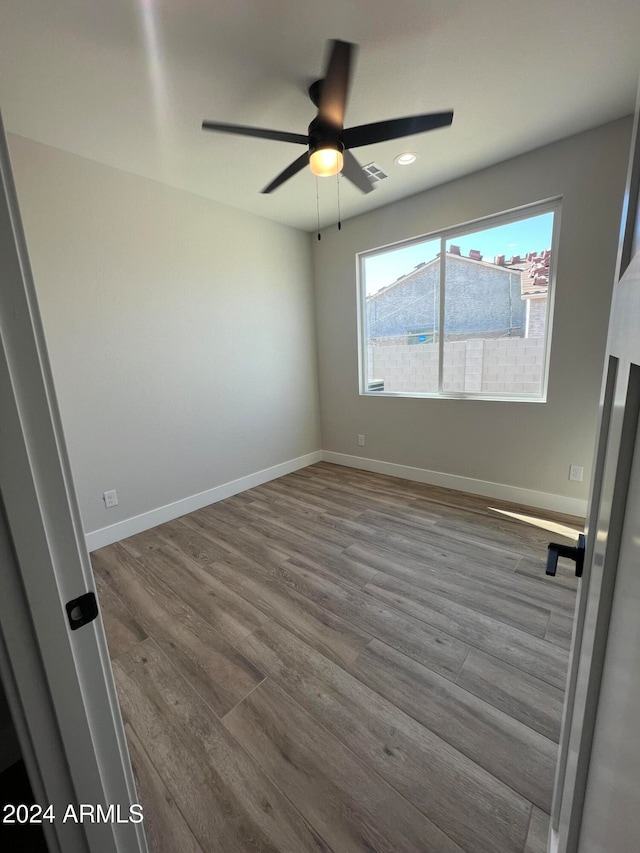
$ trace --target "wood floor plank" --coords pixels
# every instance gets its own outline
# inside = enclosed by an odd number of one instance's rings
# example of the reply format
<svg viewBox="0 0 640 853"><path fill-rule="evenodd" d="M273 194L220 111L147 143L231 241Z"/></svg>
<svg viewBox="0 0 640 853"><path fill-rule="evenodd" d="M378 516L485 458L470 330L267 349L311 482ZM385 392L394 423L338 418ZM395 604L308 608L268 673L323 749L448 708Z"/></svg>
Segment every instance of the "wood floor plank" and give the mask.
<svg viewBox="0 0 640 853"><path fill-rule="evenodd" d="M473 608L460 605L431 591L422 590L386 575L379 575L365 587L365 591L385 602L424 621L433 627L446 632L468 645L481 650L560 688L564 688L569 655L564 650L540 638L477 612Z"/></svg>
<svg viewBox="0 0 640 853"><path fill-rule="evenodd" d="M284 853L328 853L331 849L301 816L231 735L209 707L172 666L152 640L146 640L114 664L114 671L123 713L143 745L155 767L162 768L162 778L201 847L208 853L253 853L257 850Z"/></svg>
<svg viewBox="0 0 640 853"><path fill-rule="evenodd" d="M559 742L563 705L564 691L480 651L473 649L468 656L456 681L457 685L465 689L554 741Z"/></svg>
<svg viewBox="0 0 640 853"><path fill-rule="evenodd" d="M542 809L549 810L555 770L557 748L554 742L520 723L467 691L378 641L373 641L349 670L354 675L499 779Z"/></svg>
<svg viewBox="0 0 640 853"><path fill-rule="evenodd" d="M180 518L162 525L158 532L163 545L168 545L186 554L197 562L208 562L218 559L223 559L229 552L198 531L184 523L184 519Z"/></svg>
<svg viewBox="0 0 640 853"><path fill-rule="evenodd" d="M290 516L304 522L308 521L315 522L321 521L322 516L326 511L326 507L320 507L316 504L311 504L301 496L286 495L264 491L258 493L252 490L244 494L255 496L253 501L245 504L243 508L250 512L255 512L285 518Z"/></svg>
<svg viewBox="0 0 640 853"><path fill-rule="evenodd" d="M229 560L225 563L215 563L206 569L219 581L240 596L244 595L258 607L265 616L274 620L303 640L310 643L327 657L341 664L355 660L372 639L371 635L315 603L292 588L279 582L268 572L237 557Z"/></svg>
<svg viewBox="0 0 640 853"><path fill-rule="evenodd" d="M163 525L161 525L126 538L116 544L124 548L132 556L136 558L144 554L148 551L161 547L163 543L162 535ZM108 548L98 550L92 554L98 554L102 551L108 552Z"/></svg>
<svg viewBox="0 0 640 853"><path fill-rule="evenodd" d="M423 561L426 565L436 568L448 568L461 569L465 567L473 574L482 574L490 572L497 578L496 571L513 572L519 560L518 555L498 549L479 546L473 547L467 542L447 536L441 532L434 532L433 528L424 531L419 541L404 534L382 530L372 523L366 523L361 515L357 522L344 520L343 529L352 531L355 537L363 540L368 544L373 544L391 551L396 557L401 555Z"/></svg>
<svg viewBox="0 0 640 853"><path fill-rule="evenodd" d="M98 572L94 576L99 604L105 632L107 639L110 657L114 659L125 653L133 646L147 638L147 633L126 608L122 601L108 585Z"/></svg>
<svg viewBox="0 0 640 853"><path fill-rule="evenodd" d="M143 808L144 826L150 853L206 853L195 838L167 787L149 758L137 735L130 725L126 722L125 729L136 785Z"/></svg>
<svg viewBox="0 0 640 853"><path fill-rule="evenodd" d="M383 509L391 507L408 506L411 498L405 495L400 497L376 484L369 483L365 481L352 483L347 480L326 479L316 473L311 477L305 476L303 470L290 475L291 481L297 489L313 494L319 495L330 500L334 508L340 508L347 515L349 509L355 509L362 512L375 507Z"/></svg>
<svg viewBox="0 0 640 853"><path fill-rule="evenodd" d="M317 508L319 514L328 510L335 511L336 507L335 501L323 495L323 490L305 488L288 476L270 482L252 490L262 498L268 500L275 495L287 501L301 501L309 506ZM360 514L362 508L352 506L351 500L345 499L340 504L340 512L347 516L356 516Z"/></svg>
<svg viewBox="0 0 640 853"><path fill-rule="evenodd" d="M338 554L352 542L352 538L341 531L338 523L326 513L318 517L317 522L288 509L284 510L265 505L244 517L243 530L248 525L249 529L257 531L267 538L288 543L294 547L311 543L317 553Z"/></svg>
<svg viewBox="0 0 640 853"><path fill-rule="evenodd" d="M428 532L434 530L438 520L435 516L429 516L427 512L423 511L417 513L415 509L402 507L401 509L393 508L382 510L368 510L362 513L360 518L363 523L372 524L379 529L405 536L418 543L429 542Z"/></svg>
<svg viewBox="0 0 640 853"><path fill-rule="evenodd" d="M223 558L228 552L198 532L185 526L182 518L178 518L123 540L120 544L135 557L145 556L149 552L168 545L172 545L195 559L212 560Z"/></svg>
<svg viewBox="0 0 640 853"><path fill-rule="evenodd" d="M253 604L235 593L227 586L221 583L198 563L185 554L164 546L153 553L153 559L141 558L149 572L153 574L199 616L232 645L237 643L265 622L264 614Z"/></svg>
<svg viewBox="0 0 640 853"><path fill-rule="evenodd" d="M541 595L533 581L526 579L526 583L533 586L533 597L529 590L520 586L520 577L513 583L511 577L500 571L496 574L486 571L470 571L462 566L434 567L421 558L414 558L392 552L388 549L372 543L356 543L345 550L345 555L413 586L436 592L462 604L466 604L494 618L500 618L499 613L505 614L501 620L535 634L540 634L548 622L551 593L545 586Z"/></svg>
<svg viewBox="0 0 640 853"><path fill-rule="evenodd" d="M308 516L303 516L288 508L278 508L268 504L263 505L236 517L243 531L249 530L258 534L265 539L286 550L289 555L305 554L309 555L313 553L329 557L338 556L352 541L351 536L344 533L334 517L323 512L314 519Z"/></svg>
<svg viewBox="0 0 640 853"><path fill-rule="evenodd" d="M500 510L519 512L536 519L542 526L545 521L564 524L578 531L583 528L584 519L534 508L520 507L505 502L426 485L399 481L399 489L405 494L414 494L410 506L412 510L425 512L436 517L440 523L438 529L443 528L448 535L458 538L466 538L470 541L521 553L544 556L549 539L553 537L543 527L530 524L523 524L520 520L501 514ZM378 476L383 479L394 479L378 475L370 475L367 471L365 478Z"/></svg>
<svg viewBox="0 0 640 853"><path fill-rule="evenodd" d="M373 507L383 508L408 506L411 499L407 494L392 488L387 488L385 484L380 481L372 483L364 479L354 483L346 478L342 480L337 479L326 484L325 494L336 499L351 500L352 505L366 506L369 510ZM322 476L316 478L318 482L322 482Z"/></svg>
<svg viewBox="0 0 640 853"><path fill-rule="evenodd" d="M264 678L263 674L205 621L184 604L147 566L152 563L156 564L163 555L159 549L138 560L127 556L125 551L114 549L112 553L118 557L109 559L103 555L97 559L98 568L110 587L124 599L134 618L164 651L178 669L219 715L224 714L259 684Z"/></svg>
<svg viewBox="0 0 640 853"><path fill-rule="evenodd" d="M468 853L495 851L502 853L521 853L529 823L530 803L406 714L338 666L273 622L265 626L242 642L239 649L312 716L454 840Z"/></svg>
<svg viewBox="0 0 640 853"><path fill-rule="evenodd" d="M469 650L469 646L450 635L369 595L345 584L340 584L309 570L292 558L274 574L274 582L288 587L366 633L370 637L376 637L396 649L449 678L455 679Z"/></svg>
<svg viewBox="0 0 640 853"><path fill-rule="evenodd" d="M215 513L213 505L200 510L180 519L181 524L202 535L211 542L225 552L225 559L228 553L249 557L259 563L265 562L278 565L289 556L289 552L277 548L253 531L241 531L237 523L232 525L220 518L219 512Z"/></svg>
<svg viewBox="0 0 640 853"><path fill-rule="evenodd" d="M311 513L316 517L326 511L329 502L315 499L313 495L289 488L280 481L282 480L274 480L260 486L252 488L248 493L256 501L258 500L270 505L283 505L296 508L301 512Z"/></svg>
<svg viewBox="0 0 640 853"><path fill-rule="evenodd" d="M517 554L519 556L526 555L534 559L546 559L547 546L550 539L560 536L559 541L574 545L572 540L558 534L533 525L526 525L517 520L502 515L496 511L492 511L493 519L484 514L472 513L461 514L460 509L452 506L441 507L440 520L434 530L444 530L447 535L473 543L480 542L489 547L498 547ZM533 518L538 515L538 511L532 511Z"/></svg>
<svg viewBox="0 0 640 853"><path fill-rule="evenodd" d="M440 515L437 510L433 511L429 510L421 506L417 506L411 501L407 506L395 507L388 507L373 510L369 506L366 511L376 516L383 522L387 520L398 522L402 522L405 526L418 531L431 527L440 521Z"/></svg>
<svg viewBox="0 0 640 853"><path fill-rule="evenodd" d="M311 571L327 577L335 582L348 584L361 590L379 573L377 569L368 566L342 553L334 557L319 555L310 557L299 554L294 555L297 564Z"/></svg>
<svg viewBox="0 0 640 853"><path fill-rule="evenodd" d="M423 484L398 480L399 484L405 484L405 489L413 494L416 501L424 501L431 505L454 509L459 515L461 510L467 517L471 514L494 518L497 510L504 510L534 516L570 526L579 526L584 524L584 518L539 508L535 508L521 504L517 504L499 499L428 484ZM375 473L372 477L382 477L386 479L395 480ZM369 476L369 472L362 472L365 476Z"/></svg>
<svg viewBox="0 0 640 853"><path fill-rule="evenodd" d="M482 579L461 578L456 572L429 569L420 565L410 564L405 560L392 559L368 549L349 548L344 556L372 569L380 568L377 581L391 583L398 582L421 592L437 594L451 601L538 637L543 637L549 625L550 608L526 602L520 597L509 592L509 586L503 582L498 584Z"/></svg>
<svg viewBox="0 0 640 853"><path fill-rule="evenodd" d="M534 806L532 813L530 826L524 853L547 853L547 844L550 819L549 815Z"/></svg>
<svg viewBox="0 0 640 853"><path fill-rule="evenodd" d="M372 773L347 749L276 685L267 680L224 718L224 723L270 777L277 778L283 792L307 820L333 848L341 853L361 853L365 851L396 850L418 853L463 853L462 849L377 775Z"/></svg>
<svg viewBox="0 0 640 853"><path fill-rule="evenodd" d="M459 586L461 595L467 590L489 592L506 605L510 604L511 615L515 617L520 606L525 612L532 607L547 611L555 609L572 616L575 603L575 592L568 589L555 587L535 579L514 573L507 574L501 570L493 570L488 567L470 567L461 563L447 566L433 566L423 557L413 558L407 555L397 553L373 543L357 543L346 549L345 554L362 562L417 586L427 588L441 578Z"/></svg>
<svg viewBox="0 0 640 853"><path fill-rule="evenodd" d="M573 627L573 618L565 614L553 612L550 617L548 628L545 634L545 638L548 642L556 644L566 650L570 650Z"/></svg>

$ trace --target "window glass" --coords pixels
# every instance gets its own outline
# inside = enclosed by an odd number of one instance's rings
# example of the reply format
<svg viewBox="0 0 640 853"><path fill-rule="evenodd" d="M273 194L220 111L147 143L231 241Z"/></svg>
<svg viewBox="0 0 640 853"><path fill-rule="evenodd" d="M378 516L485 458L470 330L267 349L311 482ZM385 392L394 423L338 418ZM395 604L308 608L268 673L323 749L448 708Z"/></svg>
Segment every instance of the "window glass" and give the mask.
<svg viewBox="0 0 640 853"><path fill-rule="evenodd" d="M490 218L476 228L465 226L361 256L362 315L362 393L416 395L465 396L502 399L544 400L549 343L549 323L555 255L553 244L556 203Z"/></svg>
<svg viewBox="0 0 640 853"><path fill-rule="evenodd" d="M368 390L391 392L405 392L432 393L438 391L439 377L439 351L438 340L440 309L440 239L413 244L408 247L364 258L364 272L367 285L366 310L367 344L367 380ZM397 270L405 271L396 275Z"/></svg>
<svg viewBox="0 0 640 853"><path fill-rule="evenodd" d="M442 391L468 392L478 395L500 396L525 393L538 397L542 394L547 309L553 227L553 213L538 215L446 240L445 310Z"/></svg>

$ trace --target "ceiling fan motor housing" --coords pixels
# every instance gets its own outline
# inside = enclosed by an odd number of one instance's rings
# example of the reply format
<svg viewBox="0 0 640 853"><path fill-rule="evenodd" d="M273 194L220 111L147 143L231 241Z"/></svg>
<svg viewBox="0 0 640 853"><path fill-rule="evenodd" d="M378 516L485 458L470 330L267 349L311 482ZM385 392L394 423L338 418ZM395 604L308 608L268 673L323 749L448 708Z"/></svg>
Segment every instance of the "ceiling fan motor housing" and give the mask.
<svg viewBox="0 0 640 853"><path fill-rule="evenodd" d="M308 128L309 146L309 153L312 154L316 151L321 149L330 148L343 152L345 147L342 141L342 127L337 127L330 123L324 122L317 116L310 124Z"/></svg>

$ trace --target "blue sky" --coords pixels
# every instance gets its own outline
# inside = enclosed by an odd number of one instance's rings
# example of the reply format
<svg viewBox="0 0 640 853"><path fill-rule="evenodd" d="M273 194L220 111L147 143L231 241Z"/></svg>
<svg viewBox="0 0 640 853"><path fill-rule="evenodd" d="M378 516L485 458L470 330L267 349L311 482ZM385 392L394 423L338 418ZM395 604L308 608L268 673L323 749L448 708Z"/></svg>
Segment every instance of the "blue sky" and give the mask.
<svg viewBox="0 0 640 853"><path fill-rule="evenodd" d="M541 251L551 247L553 220L553 212L460 236L447 241L447 248L452 244L460 246L462 254L468 255L470 249L478 249L486 260L493 261L495 256L503 254L509 259L514 254L524 255L530 251ZM364 266L367 295L393 282L400 276L411 272L416 265L424 261L432 260L440 249L439 240L430 240L397 249L365 259Z"/></svg>

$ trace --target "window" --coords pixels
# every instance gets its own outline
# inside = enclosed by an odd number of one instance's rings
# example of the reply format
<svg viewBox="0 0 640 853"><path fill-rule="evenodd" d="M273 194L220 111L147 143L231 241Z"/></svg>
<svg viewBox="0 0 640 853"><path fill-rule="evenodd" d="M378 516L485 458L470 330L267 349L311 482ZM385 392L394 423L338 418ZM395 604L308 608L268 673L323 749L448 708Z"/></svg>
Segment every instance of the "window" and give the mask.
<svg viewBox="0 0 640 853"><path fill-rule="evenodd" d="M560 205L557 201L543 203L359 255L359 278L361 317L361 394L427 396L545 401L557 233Z"/></svg>

